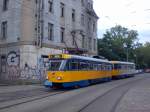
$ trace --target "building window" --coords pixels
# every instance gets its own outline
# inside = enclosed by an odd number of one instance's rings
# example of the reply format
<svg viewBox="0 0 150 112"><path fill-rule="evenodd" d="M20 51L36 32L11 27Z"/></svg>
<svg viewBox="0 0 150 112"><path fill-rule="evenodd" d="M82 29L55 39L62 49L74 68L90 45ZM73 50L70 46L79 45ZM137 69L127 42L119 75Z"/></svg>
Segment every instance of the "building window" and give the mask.
<svg viewBox="0 0 150 112"><path fill-rule="evenodd" d="M90 3L88 1L88 9L91 9L92 8Z"/></svg>
<svg viewBox="0 0 150 112"><path fill-rule="evenodd" d="M95 38L94 40L94 44L93 42L94 47L93 45L94 51L98 50L96 49L97 47L97 43Z"/></svg>
<svg viewBox="0 0 150 112"><path fill-rule="evenodd" d="M82 7L83 6L85 5L84 0L81 0Z"/></svg>
<svg viewBox="0 0 150 112"><path fill-rule="evenodd" d="M3 11L4 11L8 10L8 6L9 0L3 0Z"/></svg>
<svg viewBox="0 0 150 112"><path fill-rule="evenodd" d="M92 39L90 38L88 38L88 45L89 49L92 49Z"/></svg>
<svg viewBox="0 0 150 112"><path fill-rule="evenodd" d="M49 2L49 12L51 12L52 14L53 10L53 0L49 0L48 4Z"/></svg>
<svg viewBox="0 0 150 112"><path fill-rule="evenodd" d="M91 18L89 18L88 23L88 29L92 28L91 27Z"/></svg>
<svg viewBox="0 0 150 112"><path fill-rule="evenodd" d="M87 3L89 10L90 8L90 3L88 1L88 5Z"/></svg>
<svg viewBox="0 0 150 112"><path fill-rule="evenodd" d="M54 25L50 23L48 23L48 39L52 41L53 39L54 41Z"/></svg>
<svg viewBox="0 0 150 112"><path fill-rule="evenodd" d="M60 31L61 37L61 43L64 43L65 29L66 28L61 27L61 33Z"/></svg>
<svg viewBox="0 0 150 112"><path fill-rule="evenodd" d="M95 22L93 22L93 32L95 32L96 28Z"/></svg>
<svg viewBox="0 0 150 112"><path fill-rule="evenodd" d="M75 9L72 9L72 21L75 22Z"/></svg>
<svg viewBox="0 0 150 112"><path fill-rule="evenodd" d="M84 38L84 43L85 43L84 47L87 48L88 48L88 38Z"/></svg>
<svg viewBox="0 0 150 112"><path fill-rule="evenodd" d="M61 11L61 17L64 17L65 7L64 3L61 3L61 7L60 5Z"/></svg>
<svg viewBox="0 0 150 112"><path fill-rule="evenodd" d="M7 37L7 21L3 21L5 22L2 22L1 27L1 35L2 39L6 39Z"/></svg>
<svg viewBox="0 0 150 112"><path fill-rule="evenodd" d="M83 35L82 40L82 48L85 48L85 37Z"/></svg>
<svg viewBox="0 0 150 112"><path fill-rule="evenodd" d="M2 73L6 73L6 57L7 56L3 55L1 57L1 71Z"/></svg>
<svg viewBox="0 0 150 112"><path fill-rule="evenodd" d="M75 41L75 35L73 35L72 38L72 45L76 45L75 44L76 39Z"/></svg>
<svg viewBox="0 0 150 112"><path fill-rule="evenodd" d="M83 25L84 27L85 23L85 18L83 14L81 16L81 25Z"/></svg>

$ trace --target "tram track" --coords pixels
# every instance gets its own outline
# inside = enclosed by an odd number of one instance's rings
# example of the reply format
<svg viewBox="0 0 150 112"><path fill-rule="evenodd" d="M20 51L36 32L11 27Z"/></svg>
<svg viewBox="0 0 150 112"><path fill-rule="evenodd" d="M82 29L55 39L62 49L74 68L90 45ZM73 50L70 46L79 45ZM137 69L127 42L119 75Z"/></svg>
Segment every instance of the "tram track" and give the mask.
<svg viewBox="0 0 150 112"><path fill-rule="evenodd" d="M120 91L122 90L120 89L125 87L125 89L122 89L123 91L123 93L118 97L117 98L113 104L110 112L115 112L116 109L118 105L122 99L134 84L136 84L136 82L138 82L147 78L147 77L139 77L135 79L134 78L130 80L126 79L128 80L124 82L124 80L122 83L122 80L116 81L112 81L115 86L114 86L110 88L100 95L98 97L98 95L84 104L82 105L84 106L79 107L76 112L86 112L86 109L90 106L94 104L95 104L96 101L103 99L107 97L112 93L115 91L120 90ZM25 100L21 100L20 102L12 103L10 105L6 105L2 106L1 105L0 103L0 111L1 109L2 111L6 109L9 110L9 107L11 110L11 107L17 107L23 105L21 106L28 104L28 105L33 103L31 102L34 102L33 104L38 105L37 101L38 102L44 100L48 98L52 98L53 100L53 96L56 96L57 99L57 94L59 98L62 97L58 95L61 95L61 93L63 97L66 94L62 94L68 92L69 95L70 93L69 91L71 91L71 95L73 92L74 93L72 90L66 90L56 91L55 90L52 92L51 93L36 97ZM53 110L59 110L59 108L52 107L54 108L52 109L51 107L58 104L60 108L62 107L66 107L67 102L68 101L72 101L68 104L75 104L74 103L79 101L77 100L72 100L74 99L70 97L68 97L67 100L62 98L59 102L59 103L56 103L57 101L56 102L46 106L47 107L44 107L43 112L48 112L47 111L50 107L52 111ZM80 95L85 94L83 93L87 91L91 92L87 94L92 94L92 93L92 89L93 91L95 87L96 89L96 84L93 89L93 86L85 88L81 88L82 94L77 94L78 96L76 96L72 95L75 99L79 98L78 97L79 95L80 98ZM81 90L79 89L77 89L78 92L77 93ZM112 82L108 83L106 83L110 85L111 83ZM65 108L64 111L61 112L65 112ZM48 101L47 99L46 103ZM36 101L36 104L35 102L33 101ZM60 103L62 102L63 102L65 103ZM68 108L67 106L66 110ZM84 101L84 96L83 99ZM76 92L76 88L75 91ZM63 101L67 101L65 102ZM92 112L94 112L93 110ZM45 111L44 110L45 108Z"/></svg>
<svg viewBox="0 0 150 112"><path fill-rule="evenodd" d="M3 102L7 102L8 101L20 99L29 97L41 95L46 93L46 91L43 91L42 87L41 89L37 89L27 90L23 90L12 92L4 93L0 93L0 103Z"/></svg>
<svg viewBox="0 0 150 112"><path fill-rule="evenodd" d="M112 92L117 90L118 89L125 87L126 87L125 90L124 91L119 97L115 103L114 101L114 106L113 104L112 108L110 112L115 112L116 109L118 105L122 99L126 94L132 87L132 86L138 82L139 81L141 81L147 78L139 78L141 79L137 79L133 81L133 80L126 83L120 85L112 88L101 95L97 97L91 101L83 107L78 111L76 112L83 112L91 105L92 105L97 101L103 98L103 97L107 97L107 95L108 95ZM129 86L127 87L125 86Z"/></svg>
<svg viewBox="0 0 150 112"><path fill-rule="evenodd" d="M24 97L23 99L23 97L18 99L14 101L11 101L15 103L12 103L8 104L8 102L0 103L0 110L1 110L9 108L23 104L35 101L40 100L45 98L50 97L57 95L62 94L69 91L62 90L64 91L62 91L54 91L53 89L51 93L44 94L39 96L35 96L34 98L28 97ZM9 105L5 105L5 103L7 104ZM1 106L4 105L6 106Z"/></svg>

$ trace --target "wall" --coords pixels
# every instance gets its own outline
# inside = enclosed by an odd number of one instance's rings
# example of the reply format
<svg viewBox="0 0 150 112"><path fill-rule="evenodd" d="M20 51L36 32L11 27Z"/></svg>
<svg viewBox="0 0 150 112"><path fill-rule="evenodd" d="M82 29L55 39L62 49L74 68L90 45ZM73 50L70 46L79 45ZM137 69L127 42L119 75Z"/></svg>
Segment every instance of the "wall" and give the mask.
<svg viewBox="0 0 150 112"><path fill-rule="evenodd" d="M20 37L21 37L20 31L21 27L20 29L21 18L20 20L21 14L21 4L20 4L22 0L15 0L16 2L13 1L13 0L9 0L9 4L8 9L7 11L2 11L3 1L4 0L0 0L0 24L1 26L1 24L3 21L7 21L8 22L7 25L8 23L7 28L8 28L7 39L5 40L0 40L0 44L8 43L17 42ZM1 31L1 27L0 27L0 31Z"/></svg>
<svg viewBox="0 0 150 112"><path fill-rule="evenodd" d="M6 49L0 49L1 50L0 57L0 79L4 81L10 80L8 81L25 80L31 80L43 82L45 79L46 75L46 71L48 67L48 58L45 56L48 56L48 54L57 53L62 53L62 51L60 50L44 48L38 49L37 50L35 46L25 45L27 46L20 46L12 48L8 48L6 53Z"/></svg>

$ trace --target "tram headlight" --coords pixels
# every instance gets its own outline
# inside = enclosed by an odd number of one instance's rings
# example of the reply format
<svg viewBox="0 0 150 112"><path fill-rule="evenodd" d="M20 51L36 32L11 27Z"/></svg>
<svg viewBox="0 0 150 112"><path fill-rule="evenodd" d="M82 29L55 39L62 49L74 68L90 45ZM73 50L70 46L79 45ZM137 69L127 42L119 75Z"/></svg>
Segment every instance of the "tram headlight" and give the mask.
<svg viewBox="0 0 150 112"><path fill-rule="evenodd" d="M46 80L48 80L48 76L46 76Z"/></svg>
<svg viewBox="0 0 150 112"><path fill-rule="evenodd" d="M62 77L58 76L57 79L58 80L62 80Z"/></svg>

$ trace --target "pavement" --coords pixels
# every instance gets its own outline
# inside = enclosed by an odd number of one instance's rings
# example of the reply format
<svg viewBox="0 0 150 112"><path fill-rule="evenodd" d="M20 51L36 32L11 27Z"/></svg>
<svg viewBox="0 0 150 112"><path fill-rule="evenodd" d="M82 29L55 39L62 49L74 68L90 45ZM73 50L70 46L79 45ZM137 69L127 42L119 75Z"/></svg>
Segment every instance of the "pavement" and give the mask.
<svg viewBox="0 0 150 112"><path fill-rule="evenodd" d="M140 81L135 85L134 86L134 87L129 90L122 99L116 110L118 112L150 112L150 76L149 78L150 74L146 74L149 75L147 79Z"/></svg>
<svg viewBox="0 0 150 112"><path fill-rule="evenodd" d="M31 90L43 88L43 86L39 85L12 85L14 86L10 85L1 85L0 88L0 93L4 93L13 92L20 91Z"/></svg>
<svg viewBox="0 0 150 112"><path fill-rule="evenodd" d="M48 91L42 86L38 85L34 85L12 86L0 86L0 112L30 112L28 111L37 112L150 112L150 74L141 74L131 78L120 80L118 80L106 83L99 84L83 88L70 90L67 90L63 92L61 91L54 91L50 90ZM16 93L13 96L17 97L15 99L11 99L12 95L12 93ZM44 96L47 95L49 96ZM22 97L25 96L27 97Z"/></svg>

